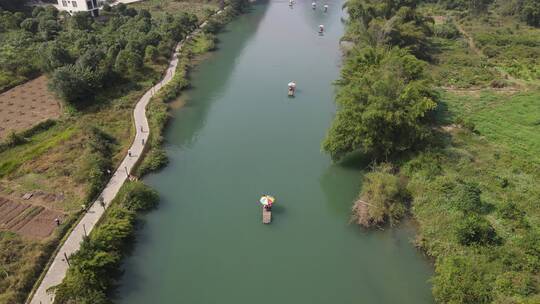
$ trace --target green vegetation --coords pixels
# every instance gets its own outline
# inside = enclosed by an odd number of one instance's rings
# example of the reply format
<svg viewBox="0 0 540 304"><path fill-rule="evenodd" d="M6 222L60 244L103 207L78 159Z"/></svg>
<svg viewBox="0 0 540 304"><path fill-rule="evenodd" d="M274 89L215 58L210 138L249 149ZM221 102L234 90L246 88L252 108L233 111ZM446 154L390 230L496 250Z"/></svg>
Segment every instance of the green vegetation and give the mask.
<svg viewBox="0 0 540 304"><path fill-rule="evenodd" d="M429 119L429 114L436 106L434 95L425 76L424 70L425 64L411 55L405 50L397 48L386 50L382 48L367 47L360 49L356 49L349 54L344 65L341 78L338 82L339 88L337 95L337 102L340 107L335 120L322 147L334 158L338 160L349 153L359 150L386 158L401 151L409 149L421 142L430 136Z"/></svg>
<svg viewBox="0 0 540 304"><path fill-rule="evenodd" d="M470 33L476 44L483 54L488 59L489 63L517 78L529 81L540 79L540 56L538 50L540 46L540 34L537 28L518 23L510 17L505 17L498 14L486 15L481 19L475 19L471 17L465 17L459 20L465 30Z"/></svg>
<svg viewBox="0 0 540 304"><path fill-rule="evenodd" d="M135 228L137 214L152 209L157 205L158 194L140 182L131 182L124 185L106 213L104 219L89 237L85 239L81 248L77 253L70 257L71 266L66 277L61 284L55 287L56 293L55 303L111 303L110 295L121 275L120 266L121 259L126 253ZM175 99L189 83L188 74L192 57L214 49L215 38L212 34L201 33L185 44L180 56L175 76L153 99L148 109L149 121L152 131L152 136L150 140L150 150L144 159L138 170L139 175L158 169L166 164L167 159L162 147L162 131L168 119L168 108L167 103ZM232 14L233 10L229 10L226 15ZM109 139L105 136L102 140ZM219 19L224 21L229 19Z"/></svg>
<svg viewBox="0 0 540 304"><path fill-rule="evenodd" d="M432 135L410 140L405 145L399 140L388 142L384 132L391 132L400 119L392 112L408 103L394 104L403 94L393 94L394 98L376 98L389 117L380 124L361 123L367 118L375 117L372 111L351 110L343 106L343 96L348 96L345 103L362 99L355 96L378 96L391 90L374 82L366 93L361 81L343 91L343 79L338 82L337 101L339 108L335 122L323 147L333 156L360 150L365 158L390 161L390 164L375 165L372 172L365 175L360 196L353 209L356 222L365 226L393 224L406 213L405 206L410 205L411 214L418 223L418 236L416 242L434 261L433 293L437 303L540 303L540 297L540 210L537 203L540 199L540 191L536 181L540 178L540 94L538 83L540 30L533 17L538 1L492 1L474 0L452 1L387 1L351 0L347 5L351 14L345 39L356 42L356 49L348 53L342 72L342 79L366 71L365 58L378 58L382 55L358 56L362 51L377 45L387 45L385 52L397 46L407 49L418 58L427 60L420 80L437 104L435 111L427 111L426 115L434 114L434 119L416 122ZM391 24L395 30L408 32L416 26L419 42L387 39L388 22L400 22L399 12L415 10L408 27ZM393 153L385 153L385 149L365 149L364 140L371 144L377 138L376 144L394 148ZM425 21L431 30L421 30ZM433 17L434 23L430 24L429 19L420 14ZM412 36L395 33L394 37ZM415 68L423 63L416 59ZM423 145L414 144L420 138Z"/></svg>
<svg viewBox="0 0 540 304"><path fill-rule="evenodd" d="M113 148L116 143L115 139L99 129L95 127L90 128L88 136L85 140L86 150L87 157L83 159L80 167L75 177L76 179L86 183L89 185L89 189L87 193L87 198L85 203L89 203L93 201L104 187L105 186L110 175L106 172L111 172L114 168L111 160Z"/></svg>
<svg viewBox="0 0 540 304"><path fill-rule="evenodd" d="M50 255L54 252L60 240L68 229L75 221L76 217L72 216L63 222L59 228L50 239L45 242L34 241L25 239L19 235L6 231L0 231L0 265L0 303L13 304L22 303L26 300L26 295L23 291L29 291L41 273L48 260Z"/></svg>
<svg viewBox="0 0 540 304"><path fill-rule="evenodd" d="M353 208L354 221L365 227L369 227L388 223L392 226L398 223L401 218L405 215L406 209L403 202L406 201L408 196L404 180L393 174L393 169L391 164L384 163L375 167L372 172L367 173L364 177L361 194L359 199L355 204Z"/></svg>
<svg viewBox="0 0 540 304"><path fill-rule="evenodd" d="M0 91L38 74L45 72L52 74L51 87L62 98L71 102L78 102L91 100L99 90L115 85L120 81L130 81L142 76L145 71L142 62L147 46L153 46L167 54L175 42L180 40L197 25L197 16L181 12L174 15L165 14L158 18L153 17L147 10L136 10L121 4L103 12L102 22L92 18L86 13L79 13L72 15L57 12L53 7L36 7L28 17L19 12L0 11L4 21L0 31L0 70Z"/></svg>
<svg viewBox="0 0 540 304"><path fill-rule="evenodd" d="M183 12L189 12L197 16L198 20L205 20L215 12L218 8L218 1L195 0L191 1L165 0L147 0L139 2L128 5L131 7L137 9L143 9L149 11L152 15L157 17L169 14L174 15Z"/></svg>
<svg viewBox="0 0 540 304"><path fill-rule="evenodd" d="M22 303L65 232L79 215L82 204L89 204L110 176L108 170L114 171L127 151L133 137L132 112L135 103L163 74L174 45L199 21L191 15L185 14L200 5L195 4L182 11L175 11L171 14L161 13L157 17L122 5L102 11L102 19L91 19L86 14L64 15L51 8L40 8L30 12L15 13L1 10L1 22L23 16L21 23L13 22L7 30L0 30L0 60L7 65L0 64L0 91L43 72L52 74L51 78L81 73L83 77L97 77L98 82L90 84L101 89L90 92L73 83L78 77L54 83L53 87L59 86L58 92L77 93L72 96L91 94L86 97L74 100L65 107L66 115L57 121L45 123L27 131L11 135L7 141L0 144L0 195L19 197L27 191L42 190L52 194L61 194L62 200L51 202L49 208L67 213L70 219L50 237L44 240L28 240L16 235L5 232L0 233L0 242L13 242L14 246L0 245L0 303ZM28 66L33 68L33 72L27 75L19 72L10 66L14 61L17 66ZM2 81L4 75L8 75L9 84L5 85ZM40 27L40 23L47 24L50 28ZM156 122L166 119L153 117Z"/></svg>
<svg viewBox="0 0 540 304"><path fill-rule="evenodd" d="M429 57L427 51L429 47L428 39L431 34L429 18L425 18L416 11L414 2L387 1L383 3L376 1L355 0L347 2L350 18L346 38L356 43L356 48L347 54L338 84L337 102L339 109L335 120L323 145L323 149L329 153L336 161L350 153L359 150L376 158L387 158L420 144L430 136L430 115L437 106L435 94L425 73L426 63L413 56Z"/></svg>
<svg viewBox="0 0 540 304"><path fill-rule="evenodd" d="M119 267L122 258L126 253L134 233L137 216L142 212L147 211L155 207L159 200L158 194L140 182L128 182L122 188L109 207L103 220L83 242L79 251L70 257L70 267L66 276L62 283L56 287L55 303L59 304L64 303L112 303L107 297L121 274Z"/></svg>

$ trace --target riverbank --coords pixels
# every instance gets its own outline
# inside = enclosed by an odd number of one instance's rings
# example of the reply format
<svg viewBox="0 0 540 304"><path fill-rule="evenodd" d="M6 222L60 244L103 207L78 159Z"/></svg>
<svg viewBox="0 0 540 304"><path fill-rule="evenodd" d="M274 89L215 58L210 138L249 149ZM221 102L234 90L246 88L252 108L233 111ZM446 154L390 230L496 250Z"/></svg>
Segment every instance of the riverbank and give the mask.
<svg viewBox="0 0 540 304"><path fill-rule="evenodd" d="M95 303L108 303L117 280L121 277L119 268L123 257L127 254L128 243L132 239L138 217L141 213L149 210L157 205L158 195L143 184L129 182L120 191L119 198L112 201L110 210L103 214L95 231L89 233L89 237L81 244L81 249L69 257L69 266L66 276L59 285L54 287L55 295L54 303L68 303L72 301L91 301ZM167 163L155 157L160 151L161 139L161 133L166 124L168 112L167 103L175 99L188 84L188 75L190 64L194 56L200 55L212 49L214 44L213 35L205 30L210 21L215 24L215 30L221 27L236 14L241 13L226 7L223 11L219 11L202 24L200 29L196 31L177 47L177 52L173 56L175 63L170 65L176 69L167 84L156 86L150 94L157 93L150 102L149 117L150 125L145 127L141 130L150 128L150 139L146 136L149 154L145 155L142 163L137 171L141 175L161 167ZM103 257L110 256L108 260L89 268L87 265L98 256ZM106 198L105 205L110 205ZM40 303L46 299L39 298Z"/></svg>
<svg viewBox="0 0 540 304"><path fill-rule="evenodd" d="M422 71L438 105L430 114L432 119L428 125L431 133L420 145L412 145L386 156L382 153L363 154L365 158L385 159L388 164L377 166L365 177L360 197L355 205L356 221L365 226L392 225L408 213L419 224L415 244L434 260L435 274L432 280L435 300L441 303L537 303L539 298L538 259L540 235L537 228L540 217L536 202L540 197L535 181L540 171L538 136L540 128L531 121L540 114L537 67L538 54L535 50L540 42L540 29L526 25L523 21L496 5L487 7L482 12L471 12L465 7L449 9L441 5L425 4L418 7L393 8L393 23L385 25L397 28L388 35L386 41L395 48L405 41L413 42L409 52L424 59ZM343 108L351 112L338 116L336 125L360 124L357 128L336 128L351 138L358 136L357 130L375 135L379 129L372 127L378 123L396 134L403 130L391 128L396 122L387 123L381 118L365 123L361 119L373 113L364 113L349 105L364 100L362 93L337 95L349 99ZM369 6L348 6L354 13L347 38L356 42L358 49L363 38L377 33L377 24L386 22L388 16L364 15ZM345 74L358 81L355 71L361 72L378 60L372 56L361 56L343 69ZM410 29L398 26L404 20L425 31L424 35L408 41ZM364 152L371 147L357 140L356 146L340 146ZM373 91L366 90L366 95L386 91L380 80ZM367 32L357 33L361 22L366 22ZM415 95L407 92L405 101L414 100ZM356 56L366 53L351 51ZM423 47L428 53L418 53Z"/></svg>
<svg viewBox="0 0 540 304"><path fill-rule="evenodd" d="M76 110L67 101L62 117L55 122L17 134L17 141L2 148L0 154L0 196L21 207L15 211L29 205L32 212L21 212L16 218L21 225L25 223L30 231L51 223L53 234L38 238L25 237L8 230L0 230L0 259L2 263L0 281L0 303L22 303L34 283L63 237L82 216L81 205L89 206L111 176L109 172L118 167L135 137L132 110L145 91L156 83L166 69L171 50L168 37L158 45L153 41L149 53L135 70L144 72L144 77L138 77L137 73L129 74L130 80L114 78L114 90L103 88L93 99L89 98L87 106ZM128 23L137 19L141 21L152 17L145 14L133 16L133 11L124 8L105 12L101 21L87 20L94 27L84 35L97 35L107 41L104 30L110 19L123 14L123 22ZM57 20L52 10L42 8L37 11L43 18L55 20L61 29L55 43L62 43L69 52L77 40L63 40L62 36L80 30L67 19ZM174 29L176 35L183 35L182 31L194 18L184 19L184 24L172 23L179 16L189 17L181 12L174 12L174 16L159 35L167 35ZM17 27L2 35L28 35L24 29ZM114 34L120 35L130 30L138 31L138 27L132 25L118 29ZM31 220L36 211L45 210L35 217L39 225ZM6 209L2 208L0 219L4 220ZM55 225L55 218L60 219L60 226ZM51 212L59 212L57 216L49 216ZM163 20L152 20L156 25ZM141 36L125 35L137 39ZM10 44L11 40L1 41ZM144 22L139 22L138 26L142 26ZM48 216L40 217L41 213ZM91 56L100 54L85 54Z"/></svg>

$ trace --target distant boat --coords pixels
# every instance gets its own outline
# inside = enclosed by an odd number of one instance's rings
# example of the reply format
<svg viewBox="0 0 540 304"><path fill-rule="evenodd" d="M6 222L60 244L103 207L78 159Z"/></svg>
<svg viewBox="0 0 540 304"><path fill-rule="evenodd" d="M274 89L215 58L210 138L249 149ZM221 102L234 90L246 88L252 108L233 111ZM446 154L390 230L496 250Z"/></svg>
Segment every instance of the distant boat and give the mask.
<svg viewBox="0 0 540 304"><path fill-rule="evenodd" d="M295 96L296 85L297 84L293 81L288 84L288 96L293 97Z"/></svg>

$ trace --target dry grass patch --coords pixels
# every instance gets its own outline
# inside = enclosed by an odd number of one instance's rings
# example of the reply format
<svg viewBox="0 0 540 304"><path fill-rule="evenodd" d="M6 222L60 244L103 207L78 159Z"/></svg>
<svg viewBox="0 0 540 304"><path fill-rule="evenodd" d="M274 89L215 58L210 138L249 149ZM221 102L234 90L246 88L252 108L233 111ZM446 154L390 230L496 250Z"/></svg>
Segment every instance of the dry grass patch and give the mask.
<svg viewBox="0 0 540 304"><path fill-rule="evenodd" d="M1 94L0 95L0 140L4 139L12 131L19 131L27 129L40 122L48 119L61 117L61 104L58 98L48 91L47 84L47 80L46 76L42 76L18 86Z"/></svg>

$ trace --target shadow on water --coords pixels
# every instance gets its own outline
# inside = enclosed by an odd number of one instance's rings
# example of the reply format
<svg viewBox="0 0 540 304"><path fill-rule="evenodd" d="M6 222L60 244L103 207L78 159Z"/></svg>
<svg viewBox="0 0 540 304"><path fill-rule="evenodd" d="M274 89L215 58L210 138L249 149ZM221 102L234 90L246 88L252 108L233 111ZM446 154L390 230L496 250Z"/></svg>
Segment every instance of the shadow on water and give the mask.
<svg viewBox="0 0 540 304"><path fill-rule="evenodd" d="M223 41L218 46L218 51L213 52L201 65L196 67L190 76L192 82L189 89L184 92L187 101L185 105L173 114L173 120L178 120L182 122L176 124L171 122L165 133L164 138L168 139L167 146L167 150L176 150L190 145L197 136L200 129L205 125L208 112L211 108L214 101L222 95L224 91L229 85L229 80L236 65L238 57L241 56L243 49L248 45L258 29L260 22L263 18L267 8L265 4L269 1L257 1L257 7L250 12L238 17L238 21L231 25L226 26L219 36L219 41ZM245 22L249 24L248 30L238 31L234 29L240 25L244 27ZM219 74L204 73L206 69L217 69L221 70ZM198 87L203 86L204 81L204 87L213 87L212 91L202 90L198 90ZM203 79L199 74L203 74L207 76ZM224 42L228 45L226 47L222 46ZM174 137L168 136L175 133Z"/></svg>

